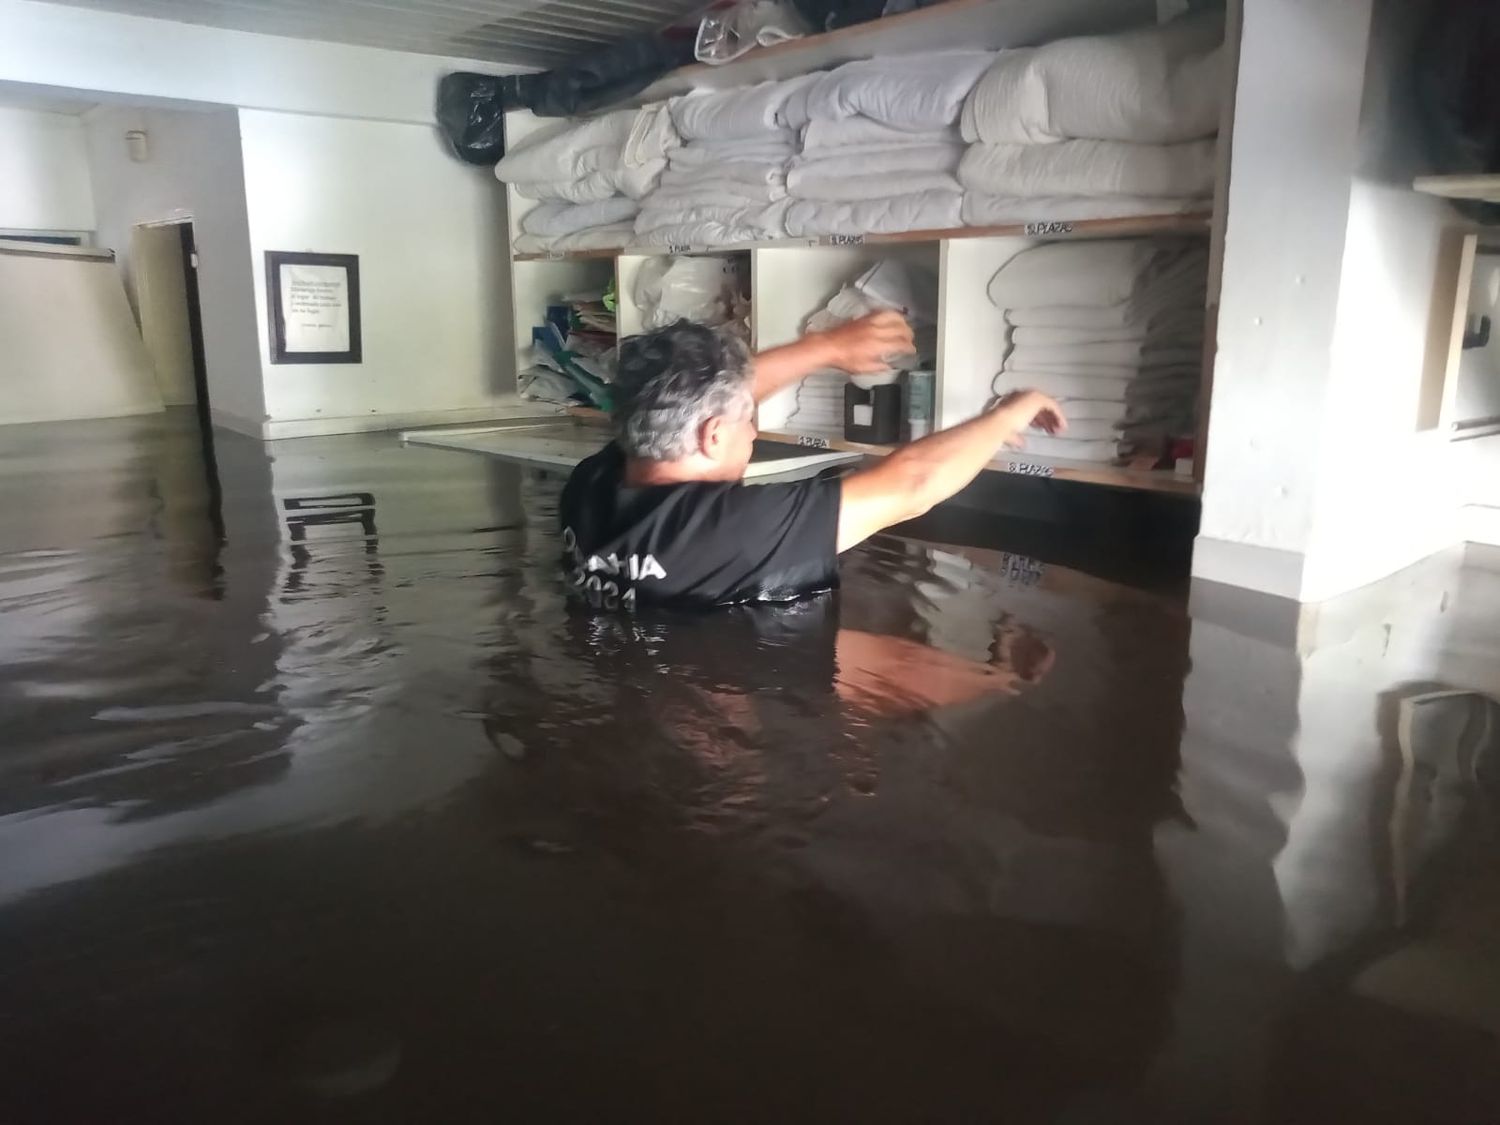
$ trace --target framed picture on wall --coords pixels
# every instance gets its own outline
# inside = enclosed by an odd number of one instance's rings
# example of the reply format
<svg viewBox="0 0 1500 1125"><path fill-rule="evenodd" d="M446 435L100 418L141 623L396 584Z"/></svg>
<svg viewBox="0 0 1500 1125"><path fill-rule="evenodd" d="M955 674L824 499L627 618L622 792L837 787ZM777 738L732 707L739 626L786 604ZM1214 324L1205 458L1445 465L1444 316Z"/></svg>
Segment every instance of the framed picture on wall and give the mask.
<svg viewBox="0 0 1500 1125"><path fill-rule="evenodd" d="M276 364L357 364L362 363L358 255L266 251L271 363Z"/></svg>

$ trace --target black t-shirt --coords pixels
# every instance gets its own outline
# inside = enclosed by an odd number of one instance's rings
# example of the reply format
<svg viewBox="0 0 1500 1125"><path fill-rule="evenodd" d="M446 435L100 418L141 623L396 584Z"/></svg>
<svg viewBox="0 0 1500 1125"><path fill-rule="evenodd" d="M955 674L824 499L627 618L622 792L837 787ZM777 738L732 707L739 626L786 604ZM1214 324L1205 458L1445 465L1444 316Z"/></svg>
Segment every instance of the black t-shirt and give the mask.
<svg viewBox="0 0 1500 1125"><path fill-rule="evenodd" d="M702 482L636 487L624 485L625 458L619 446L613 443L576 466L562 493L559 512L565 549L574 582L590 600L606 608L634 605L636 599L702 605L789 600L837 585L837 536L841 491L840 481L815 479L760 485Z"/></svg>

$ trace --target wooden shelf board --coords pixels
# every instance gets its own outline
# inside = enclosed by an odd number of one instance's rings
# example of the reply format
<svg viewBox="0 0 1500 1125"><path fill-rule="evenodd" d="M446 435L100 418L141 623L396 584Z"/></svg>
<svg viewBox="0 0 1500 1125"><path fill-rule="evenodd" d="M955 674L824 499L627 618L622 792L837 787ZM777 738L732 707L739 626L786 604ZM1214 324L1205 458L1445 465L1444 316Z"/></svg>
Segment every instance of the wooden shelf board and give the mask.
<svg viewBox="0 0 1500 1125"><path fill-rule="evenodd" d="M1196 497L1201 488L1191 475L1182 475L1171 470L1145 469L1043 456L1021 451L1007 451L986 465L987 471L1012 473L1016 475L1065 480ZM761 439L818 448L856 452L877 456L887 455L895 447L847 441L839 437L783 431L760 430Z"/></svg>
<svg viewBox="0 0 1500 1125"><path fill-rule="evenodd" d="M1178 474L1171 470L1144 469L1042 456L1019 451L1009 451L996 459L987 467L990 471L1009 472L1018 475L1069 480L1191 496L1199 495L1200 485L1191 476ZM841 437L788 431L760 430L759 439L814 448L881 456L891 452L894 447L847 441ZM566 412L581 422L599 424L607 423L607 416L591 407L567 407Z"/></svg>
<svg viewBox="0 0 1500 1125"><path fill-rule="evenodd" d="M1500 173L1486 174L1436 175L1417 177L1414 182L1415 191L1455 199L1475 200L1500 204Z"/></svg>
<svg viewBox="0 0 1500 1125"><path fill-rule="evenodd" d="M793 238L720 246L681 245L633 247L552 254L516 254L512 259L517 262L610 259L620 256L741 252L758 249L833 247L1006 237L1029 237L1056 240L1163 234L1205 236L1209 233L1211 215L1195 212L1066 221L1026 222L980 227L965 227L855 236L823 236L812 238Z"/></svg>

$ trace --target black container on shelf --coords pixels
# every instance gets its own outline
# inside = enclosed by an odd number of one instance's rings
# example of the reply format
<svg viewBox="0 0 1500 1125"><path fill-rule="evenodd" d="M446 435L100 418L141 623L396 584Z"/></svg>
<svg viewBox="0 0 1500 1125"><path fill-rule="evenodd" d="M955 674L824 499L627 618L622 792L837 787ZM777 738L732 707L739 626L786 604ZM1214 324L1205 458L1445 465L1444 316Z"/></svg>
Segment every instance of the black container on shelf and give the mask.
<svg viewBox="0 0 1500 1125"><path fill-rule="evenodd" d="M844 391L844 436L846 440L872 444L893 444L901 440L906 417L904 374L901 380L864 389L853 383L846 384Z"/></svg>

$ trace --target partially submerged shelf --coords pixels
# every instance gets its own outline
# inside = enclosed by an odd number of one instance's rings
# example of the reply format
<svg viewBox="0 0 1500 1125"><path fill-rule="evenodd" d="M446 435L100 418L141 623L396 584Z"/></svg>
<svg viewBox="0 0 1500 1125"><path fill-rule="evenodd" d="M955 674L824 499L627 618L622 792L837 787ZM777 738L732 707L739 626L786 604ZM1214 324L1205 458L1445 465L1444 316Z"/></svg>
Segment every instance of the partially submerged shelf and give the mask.
<svg viewBox="0 0 1500 1125"><path fill-rule="evenodd" d="M1500 203L1500 173L1483 174L1433 175L1417 177L1414 182L1415 191L1455 199Z"/></svg>
<svg viewBox="0 0 1500 1125"><path fill-rule="evenodd" d="M1065 480L1196 497L1201 489L1192 476L1169 469L1153 469L1066 459L1008 450L990 462L985 470L1039 478ZM819 434L761 430L760 437L765 440L785 442L809 448L847 451L879 456L889 454L896 447L855 442Z"/></svg>
<svg viewBox="0 0 1500 1125"><path fill-rule="evenodd" d="M611 259L622 256L646 256L694 253L725 253L764 249L836 247L1009 237L1026 237L1051 239L1124 237L1148 235L1206 236L1209 232L1211 216L1203 212L1109 218L1028 222L989 226L923 230L885 234L841 235L782 239L716 246L675 244L555 253L517 254L512 257L515 262Z"/></svg>

